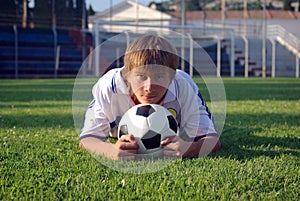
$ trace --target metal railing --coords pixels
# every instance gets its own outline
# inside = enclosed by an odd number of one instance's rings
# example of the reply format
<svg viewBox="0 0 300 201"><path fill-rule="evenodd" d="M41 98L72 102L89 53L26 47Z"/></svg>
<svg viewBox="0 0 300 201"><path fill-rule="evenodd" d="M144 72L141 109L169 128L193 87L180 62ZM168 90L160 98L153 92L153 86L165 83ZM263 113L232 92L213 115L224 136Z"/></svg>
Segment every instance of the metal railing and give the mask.
<svg viewBox="0 0 300 201"><path fill-rule="evenodd" d="M186 26L176 25L164 25L164 26L152 24L136 24L120 22L98 22L93 25L93 29L95 38L95 47L99 47L95 49L95 66L101 66L99 56L100 56L100 43L101 45L100 36L100 32L106 30L102 30L105 25L109 25L122 28L126 30L125 27L128 29L132 27L131 31L136 31L137 34L143 29L150 29L154 30L158 32L163 31L161 32L167 31L166 32L170 31L174 33L180 33L185 40L189 42L183 44L179 44L181 40L177 40L173 41L175 47L181 48L181 54L184 55L184 48L189 48L189 63L194 63L191 60L194 47L190 45L191 43L192 37L199 38L206 38L210 37L217 41L217 51L216 56L217 54L218 61L216 65L217 69L217 73L220 73L221 69L221 62L220 64L221 56L221 39L229 39L230 43L230 62L229 60L230 66L230 75L232 78L235 74L234 61L235 54L234 47L234 30L229 28L208 27L194 26L184 25ZM100 73L99 68L96 67L94 72L97 77ZM128 44L130 39L128 33L126 39ZM205 30L205 35L203 34ZM179 42L178 44L175 42ZM138 27L139 29L135 28Z"/></svg>
<svg viewBox="0 0 300 201"><path fill-rule="evenodd" d="M275 77L275 66L276 66L275 62L276 52L275 41L277 41L282 45L284 46L291 52L295 55L295 77L299 79L299 70L300 46L300 40L295 36L279 25L269 25L268 28L267 36L270 40L272 44L272 77Z"/></svg>
<svg viewBox="0 0 300 201"><path fill-rule="evenodd" d="M0 78L11 78L44 77L75 77L79 69L86 57L88 53L92 51L93 45L87 44L86 37L89 32L86 30L75 30L82 42L82 45L80 42L65 40L66 37L73 38L71 35L66 35L68 30L58 29L54 28L50 29L45 29L41 32L29 29L23 29L15 25L12 27L5 27L1 40L0 49L1 53L0 70ZM61 34L61 40L59 40L59 30L64 30ZM41 41L35 38L37 36L43 40ZM47 30L47 36L43 35Z"/></svg>
<svg viewBox="0 0 300 201"><path fill-rule="evenodd" d="M300 40L295 36L291 33L289 32L281 26L279 25L270 25L268 26L267 37L271 40L276 40L280 42L296 55L298 55L299 58L300 56L300 52L299 54L300 48Z"/></svg>

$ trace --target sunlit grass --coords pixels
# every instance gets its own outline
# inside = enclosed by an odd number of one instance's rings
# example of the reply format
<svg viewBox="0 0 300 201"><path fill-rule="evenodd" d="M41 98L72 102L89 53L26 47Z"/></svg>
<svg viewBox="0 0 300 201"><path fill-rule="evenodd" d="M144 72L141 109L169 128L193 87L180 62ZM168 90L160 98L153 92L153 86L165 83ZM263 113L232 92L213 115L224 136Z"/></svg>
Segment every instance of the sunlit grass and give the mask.
<svg viewBox="0 0 300 201"><path fill-rule="evenodd" d="M155 200L299 200L300 196L300 85L299 79L287 78L268 79L254 78L224 78L227 103L227 113L225 125L221 136L222 150L216 153L212 153L207 157L197 159L173 161L171 165L159 171L145 174L131 174L110 168L97 160L91 155L78 147L79 137L74 128L72 108L72 95L74 80L70 79L44 80L0 80L0 200ZM196 79L202 93L210 106L209 93L205 88L205 84L201 80ZM86 89L92 83L88 81L82 89L82 93L91 94Z"/></svg>

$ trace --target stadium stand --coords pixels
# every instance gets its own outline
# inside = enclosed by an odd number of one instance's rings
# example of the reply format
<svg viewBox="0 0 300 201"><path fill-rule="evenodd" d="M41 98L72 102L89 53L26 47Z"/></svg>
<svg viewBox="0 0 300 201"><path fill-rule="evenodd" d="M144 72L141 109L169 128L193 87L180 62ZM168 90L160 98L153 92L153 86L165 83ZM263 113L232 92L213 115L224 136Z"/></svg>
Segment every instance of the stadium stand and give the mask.
<svg viewBox="0 0 300 201"><path fill-rule="evenodd" d="M196 39L195 37L194 41L201 47L205 50L205 54L203 51L197 51L196 47L194 48L193 65L193 75L198 75L201 73L197 71L197 69L202 71L202 73L206 73L207 75L211 73L215 73L215 70L211 68L213 62L216 68L217 64L217 45L216 41L208 41L201 39ZM102 32L98 34L101 36L101 42L103 42L101 49L105 49L106 50L101 52L101 55L106 61L101 63L107 63L108 68L104 70L103 74L109 69L121 67L123 64L123 58L126 48L126 38L122 41L115 41L114 44L111 40L108 44L104 43L109 39L120 34L116 32ZM221 48L221 75L230 76L230 60L228 52L225 46ZM185 53L183 57L184 61L184 68L187 73L189 73L190 65L189 61L190 57L189 52L189 47L184 48L184 53ZM243 67L236 62L236 76L243 75L244 71ZM176 44L171 42L177 47L177 51L179 55L179 63L178 68L181 68L181 58L182 60L181 51L181 47ZM134 38L139 36L139 34L133 35L135 34L131 33L130 37ZM116 51L119 47L119 58ZM207 55L210 57L211 61L207 61L208 58ZM182 41L178 40L179 44ZM203 69L207 66L206 70Z"/></svg>
<svg viewBox="0 0 300 201"><path fill-rule="evenodd" d="M51 29L37 28L32 29L28 28L1 26L0 29L0 77L3 78L38 78L51 77L55 76L60 77L75 77L85 57L89 52L89 48L84 48L83 44L85 43L87 47L93 47L93 41L91 33L85 33L86 37L83 41L83 36L80 30Z"/></svg>
<svg viewBox="0 0 300 201"><path fill-rule="evenodd" d="M87 33L84 41L83 36L80 30L57 29L53 31L52 29L37 28L31 29L30 28L24 29L19 27L15 30L10 26L2 26L0 29L0 78L36 78L59 77L76 77L77 74L84 60L89 53L91 47L93 47L93 37L91 33ZM117 56L115 48L109 47L106 52L102 52L104 57L108 63L107 67L112 68L123 66L123 60L122 56L116 60ZM221 76L230 76L230 61L228 52L225 46L221 46ZM196 40L210 57L215 66L217 65L217 45L214 41L208 45L201 45L201 40ZM235 64L235 76L242 76L244 72L243 66L236 59ZM186 55L184 56L185 62L185 69L189 73L189 51L187 47L185 51ZM119 33L101 33L101 40L102 42ZM203 58L194 56L194 64L199 64ZM123 51L126 49L125 40L121 50ZM194 73L198 74L195 67ZM55 62L59 61L58 66ZM180 54L180 49L177 50Z"/></svg>

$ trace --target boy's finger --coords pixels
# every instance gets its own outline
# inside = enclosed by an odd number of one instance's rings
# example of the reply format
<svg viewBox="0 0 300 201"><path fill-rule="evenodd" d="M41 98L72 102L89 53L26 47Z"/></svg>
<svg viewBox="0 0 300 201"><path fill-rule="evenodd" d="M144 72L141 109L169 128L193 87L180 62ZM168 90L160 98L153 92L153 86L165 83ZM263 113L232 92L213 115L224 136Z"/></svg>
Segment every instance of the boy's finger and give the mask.
<svg viewBox="0 0 300 201"><path fill-rule="evenodd" d="M134 136L132 135L122 135L120 139L122 142L134 142L135 140Z"/></svg>
<svg viewBox="0 0 300 201"><path fill-rule="evenodd" d="M170 136L168 137L167 137L161 141L161 145L167 145L168 143L172 142L175 137L176 136Z"/></svg>
<svg viewBox="0 0 300 201"><path fill-rule="evenodd" d="M120 149L124 150L128 150L132 149L135 150L139 148L138 143L136 142L123 142L120 147Z"/></svg>

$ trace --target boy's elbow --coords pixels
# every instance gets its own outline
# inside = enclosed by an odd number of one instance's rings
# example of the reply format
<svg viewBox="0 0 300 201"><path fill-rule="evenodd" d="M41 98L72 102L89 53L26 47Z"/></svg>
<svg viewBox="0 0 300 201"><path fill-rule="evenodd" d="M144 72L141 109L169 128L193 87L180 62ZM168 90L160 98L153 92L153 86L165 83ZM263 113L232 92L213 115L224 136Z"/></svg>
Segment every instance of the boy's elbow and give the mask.
<svg viewBox="0 0 300 201"><path fill-rule="evenodd" d="M212 151L219 151L221 148L221 144L219 140L220 139L218 139Z"/></svg>
<svg viewBox="0 0 300 201"><path fill-rule="evenodd" d="M85 149L84 144L81 139L79 143L79 148L81 148Z"/></svg>
<svg viewBox="0 0 300 201"><path fill-rule="evenodd" d="M87 138L80 139L79 143L79 147L84 149L88 149L89 145L91 144L93 139L90 137L85 137Z"/></svg>

